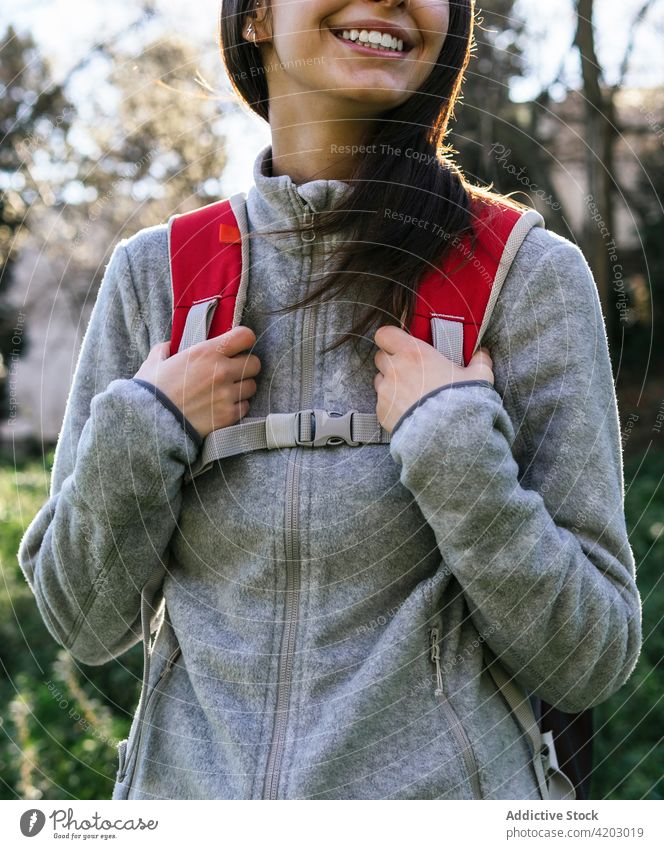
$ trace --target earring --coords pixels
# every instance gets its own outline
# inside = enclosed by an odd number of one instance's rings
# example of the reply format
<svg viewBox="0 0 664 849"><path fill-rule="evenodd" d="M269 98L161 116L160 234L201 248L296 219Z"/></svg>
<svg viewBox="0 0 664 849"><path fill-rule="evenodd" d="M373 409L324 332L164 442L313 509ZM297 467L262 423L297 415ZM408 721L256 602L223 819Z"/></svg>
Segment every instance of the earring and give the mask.
<svg viewBox="0 0 664 849"><path fill-rule="evenodd" d="M256 45L256 35L253 24L254 23L250 23L247 29L247 34L252 41L254 45L255 47Z"/></svg>

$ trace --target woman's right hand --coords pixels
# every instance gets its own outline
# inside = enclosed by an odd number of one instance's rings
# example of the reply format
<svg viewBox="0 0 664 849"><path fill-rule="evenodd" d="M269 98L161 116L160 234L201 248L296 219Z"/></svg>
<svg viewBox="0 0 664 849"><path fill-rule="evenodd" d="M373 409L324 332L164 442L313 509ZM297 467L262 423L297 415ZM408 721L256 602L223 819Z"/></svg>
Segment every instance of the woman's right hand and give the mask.
<svg viewBox="0 0 664 849"><path fill-rule="evenodd" d="M254 378L260 371L261 363L257 355L239 353L255 344L256 338L254 332L246 326L238 325L225 333L205 340L169 357L170 341L159 343L152 348L148 356L134 376L152 383L168 396L203 437L216 429L237 423L249 410L249 398L255 394L257 387Z"/></svg>

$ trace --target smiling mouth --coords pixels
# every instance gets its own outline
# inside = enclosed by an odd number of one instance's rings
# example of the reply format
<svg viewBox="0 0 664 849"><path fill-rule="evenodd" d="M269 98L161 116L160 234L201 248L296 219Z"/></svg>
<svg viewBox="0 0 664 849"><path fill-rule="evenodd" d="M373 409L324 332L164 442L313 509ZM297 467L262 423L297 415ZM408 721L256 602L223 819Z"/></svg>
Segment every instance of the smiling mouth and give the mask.
<svg viewBox="0 0 664 849"><path fill-rule="evenodd" d="M411 51L412 47L403 40L392 37L390 46L383 44L382 39L379 43L376 36L373 37L373 41L369 41L366 34L380 31L374 30L364 30L336 28L330 30L335 37L340 41L366 55L375 54L387 57L392 56L396 58L405 56ZM360 38L360 34L365 34L363 39Z"/></svg>

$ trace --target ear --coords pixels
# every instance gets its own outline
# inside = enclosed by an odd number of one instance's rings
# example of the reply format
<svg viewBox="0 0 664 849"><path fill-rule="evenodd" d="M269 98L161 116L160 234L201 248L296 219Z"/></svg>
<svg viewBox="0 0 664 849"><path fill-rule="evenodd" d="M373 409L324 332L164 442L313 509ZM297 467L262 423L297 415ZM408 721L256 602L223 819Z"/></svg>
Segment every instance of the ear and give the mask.
<svg viewBox="0 0 664 849"><path fill-rule="evenodd" d="M253 10L245 16L242 32L245 39L252 41L251 35L250 24L253 24L253 30L256 35L256 41L258 42L271 36L271 32L269 31L268 8L267 4L268 0L255 0Z"/></svg>

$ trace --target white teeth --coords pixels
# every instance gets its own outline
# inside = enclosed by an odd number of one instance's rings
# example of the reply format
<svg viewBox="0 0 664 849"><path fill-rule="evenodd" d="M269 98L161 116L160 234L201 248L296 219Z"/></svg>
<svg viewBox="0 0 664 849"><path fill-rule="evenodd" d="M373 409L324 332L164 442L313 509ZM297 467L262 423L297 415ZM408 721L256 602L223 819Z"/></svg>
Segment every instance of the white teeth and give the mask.
<svg viewBox="0 0 664 849"><path fill-rule="evenodd" d="M364 45L375 49L403 51L403 40L392 36L387 33L383 33L375 30L368 31L364 29L359 31L355 29L349 31L345 29L342 33L342 38L346 40L355 41Z"/></svg>

